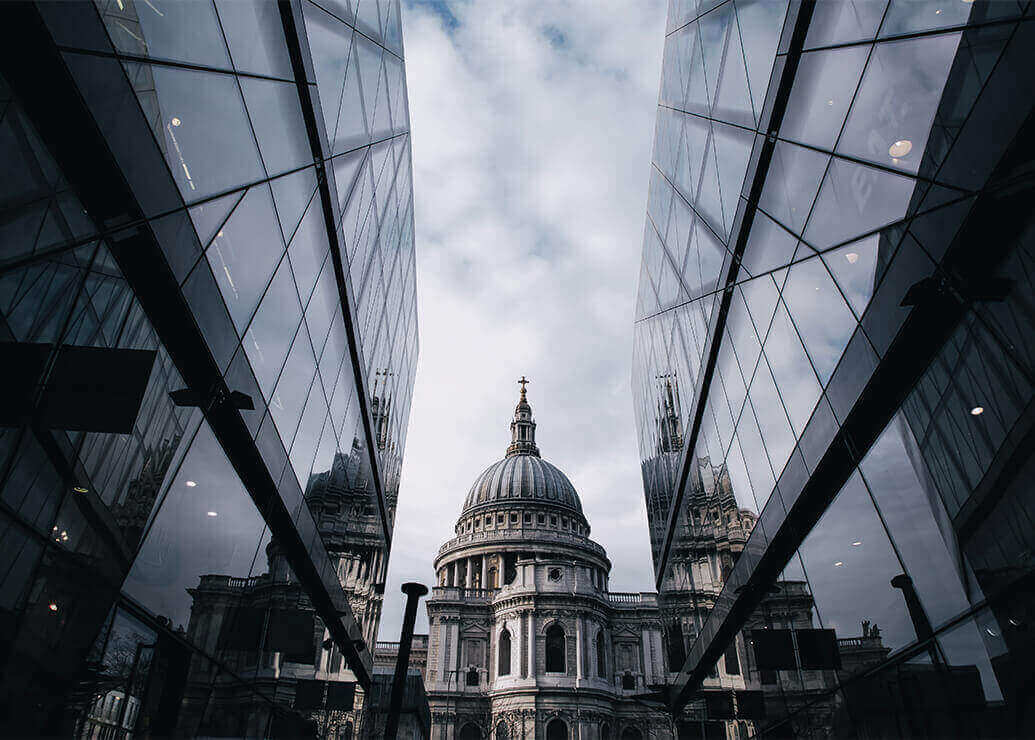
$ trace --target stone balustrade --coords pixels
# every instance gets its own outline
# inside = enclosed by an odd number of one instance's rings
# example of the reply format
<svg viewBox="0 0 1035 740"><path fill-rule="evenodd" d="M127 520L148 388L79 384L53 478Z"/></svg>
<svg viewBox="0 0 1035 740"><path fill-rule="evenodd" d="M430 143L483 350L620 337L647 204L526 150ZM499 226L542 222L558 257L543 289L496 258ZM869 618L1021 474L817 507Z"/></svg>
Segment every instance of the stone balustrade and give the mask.
<svg viewBox="0 0 1035 740"><path fill-rule="evenodd" d="M510 541L533 541L537 543L554 543L577 546L583 549L589 550L603 558L607 556L603 547L584 536L541 528L532 528L526 527L512 530L503 529L466 533L455 537L445 542L438 550L439 557L449 551L464 546L482 544L498 544Z"/></svg>

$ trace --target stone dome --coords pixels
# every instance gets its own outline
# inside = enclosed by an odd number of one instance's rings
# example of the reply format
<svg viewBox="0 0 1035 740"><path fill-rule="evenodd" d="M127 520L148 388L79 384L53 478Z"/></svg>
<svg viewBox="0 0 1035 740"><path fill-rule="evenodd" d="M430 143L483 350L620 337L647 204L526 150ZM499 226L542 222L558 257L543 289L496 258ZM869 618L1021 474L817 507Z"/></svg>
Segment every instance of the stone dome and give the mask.
<svg viewBox="0 0 1035 740"><path fill-rule="evenodd" d="M537 455L526 453L512 454L491 465L479 475L470 489L464 504L464 512L481 505L498 502L511 502L517 500L533 501L565 507L582 514L582 506L575 488L562 471Z"/></svg>
<svg viewBox="0 0 1035 740"><path fill-rule="evenodd" d="M529 501L571 509L582 515L582 506L574 487L564 473L550 463L542 459L535 441L536 424L532 417L532 410L527 400L525 385L528 381L522 376L520 398L510 425L512 436L505 458L489 466L474 482L465 501L463 513L480 506L500 502Z"/></svg>

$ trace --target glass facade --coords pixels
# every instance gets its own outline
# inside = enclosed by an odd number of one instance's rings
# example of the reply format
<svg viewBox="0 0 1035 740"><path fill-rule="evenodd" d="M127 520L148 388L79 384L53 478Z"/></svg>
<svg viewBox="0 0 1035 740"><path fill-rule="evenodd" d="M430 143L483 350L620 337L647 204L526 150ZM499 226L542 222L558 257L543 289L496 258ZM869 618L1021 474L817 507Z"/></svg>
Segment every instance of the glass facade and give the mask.
<svg viewBox="0 0 1035 740"><path fill-rule="evenodd" d="M1035 732L1027 697L1032 677L1032 471L1035 316L1033 311L1032 114L1035 27L1027 2L942 0L712 1L670 3L635 321L633 388L652 550L666 637L671 706L685 737L1027 737Z"/></svg>
<svg viewBox="0 0 1035 740"><path fill-rule="evenodd" d="M409 120L398 0L321 2L95 0L90 2L5 4L0 9L0 162L0 355L6 368L0 434L0 735L123 738L138 736L352 737L370 680L418 350Z"/></svg>

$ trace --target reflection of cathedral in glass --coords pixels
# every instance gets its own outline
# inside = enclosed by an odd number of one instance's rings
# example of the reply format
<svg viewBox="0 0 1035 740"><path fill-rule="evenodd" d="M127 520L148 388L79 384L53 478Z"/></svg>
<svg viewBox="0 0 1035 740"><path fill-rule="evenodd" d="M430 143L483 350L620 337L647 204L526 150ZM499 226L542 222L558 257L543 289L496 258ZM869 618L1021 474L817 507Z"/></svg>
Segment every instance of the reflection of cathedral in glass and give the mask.
<svg viewBox="0 0 1035 740"><path fill-rule="evenodd" d="M1026 8L998 2L733 2L671 4L666 31L634 328L633 394L655 574L671 661L681 665L666 697L669 710L698 712L687 737L719 737L730 720L750 719L757 735L768 737L1025 737L1031 735L1031 526L1033 392L1031 200L1031 108L1032 24ZM737 693L760 689L761 704Z"/></svg>
<svg viewBox="0 0 1035 740"><path fill-rule="evenodd" d="M410 140L399 1L353 3L95 0L81 3L0 3L5 55L0 62L0 156L13 174L0 185L0 330L5 373L0 424L0 735L93 738L228 736L346 738L362 731L363 709L384 697L372 665L418 352Z"/></svg>
<svg viewBox="0 0 1035 740"><path fill-rule="evenodd" d="M327 682L327 698L340 695L344 700L310 715L322 736L339 737L361 724L362 695L355 696L355 682L338 649L331 643L311 603L273 540L264 548L265 570L259 575L243 579L229 575L203 575L197 587L190 589L192 604L187 637L207 649L214 657L252 675L259 690L275 691L304 712L307 693L318 683ZM382 609L384 569L379 516L371 500L369 463L359 440L354 438L350 454L337 453L329 470L311 474L305 499L367 645L373 646ZM206 661L194 660L188 679L188 698L185 703L185 723L212 732L234 732L243 725L249 732L260 732L270 718L254 710L236 694L209 688L212 678Z"/></svg>

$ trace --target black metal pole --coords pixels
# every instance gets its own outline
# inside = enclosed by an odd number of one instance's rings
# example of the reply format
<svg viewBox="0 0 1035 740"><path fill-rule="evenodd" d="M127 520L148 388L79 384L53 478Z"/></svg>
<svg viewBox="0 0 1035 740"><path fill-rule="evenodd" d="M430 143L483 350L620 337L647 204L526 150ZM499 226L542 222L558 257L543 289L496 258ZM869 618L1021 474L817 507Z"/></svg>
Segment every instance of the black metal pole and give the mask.
<svg viewBox="0 0 1035 740"><path fill-rule="evenodd" d="M392 686L389 709L385 730L385 740L395 740L397 733L413 635L416 612L420 596L428 594L428 588L422 584L413 582L402 584L401 591L407 595L407 600Z"/></svg>

